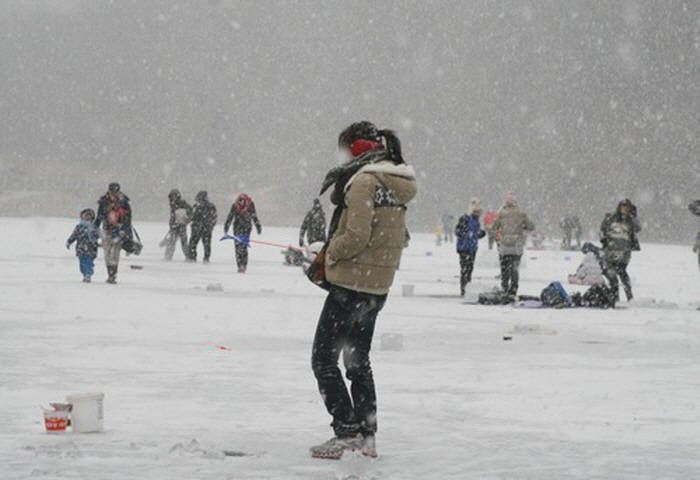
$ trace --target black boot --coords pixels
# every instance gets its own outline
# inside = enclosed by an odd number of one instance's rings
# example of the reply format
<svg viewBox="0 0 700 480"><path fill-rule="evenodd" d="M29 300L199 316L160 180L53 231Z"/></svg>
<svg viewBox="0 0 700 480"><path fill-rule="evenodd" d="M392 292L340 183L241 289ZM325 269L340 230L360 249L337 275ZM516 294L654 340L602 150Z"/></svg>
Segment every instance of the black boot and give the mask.
<svg viewBox="0 0 700 480"><path fill-rule="evenodd" d="M108 271L108 276L107 283L112 284L116 284L117 267L115 266L109 266L107 267Z"/></svg>
<svg viewBox="0 0 700 480"><path fill-rule="evenodd" d="M630 286L625 285L624 288L625 294L628 302L632 300L634 298L633 295L632 290Z"/></svg>

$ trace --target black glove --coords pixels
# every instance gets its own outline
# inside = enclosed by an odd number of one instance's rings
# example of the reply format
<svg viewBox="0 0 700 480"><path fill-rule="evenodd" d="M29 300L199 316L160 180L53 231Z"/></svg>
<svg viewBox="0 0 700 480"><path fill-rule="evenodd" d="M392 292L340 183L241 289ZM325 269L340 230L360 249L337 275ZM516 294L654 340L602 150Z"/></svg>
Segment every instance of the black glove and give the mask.
<svg viewBox="0 0 700 480"><path fill-rule="evenodd" d="M71 246L70 242L68 242L66 243L66 247L69 251Z"/></svg>
<svg viewBox="0 0 700 480"><path fill-rule="evenodd" d="M486 236L486 232L484 230L480 230L478 236L479 239L484 238Z"/></svg>
<svg viewBox="0 0 700 480"><path fill-rule="evenodd" d="M262 231L262 227L258 227L257 230L258 235L261 235Z"/></svg>

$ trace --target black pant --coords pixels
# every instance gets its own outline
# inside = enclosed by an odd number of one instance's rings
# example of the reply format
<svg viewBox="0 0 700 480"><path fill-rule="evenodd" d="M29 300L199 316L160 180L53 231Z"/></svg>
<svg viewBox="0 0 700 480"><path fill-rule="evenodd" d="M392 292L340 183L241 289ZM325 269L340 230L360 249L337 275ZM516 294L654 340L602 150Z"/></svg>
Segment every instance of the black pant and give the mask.
<svg viewBox="0 0 700 480"><path fill-rule="evenodd" d="M494 232L491 230L487 231L488 239L489 250L492 250L493 246L495 242L495 232Z"/></svg>
<svg viewBox="0 0 700 480"><path fill-rule="evenodd" d="M240 243L236 243L235 248L235 252L236 262L239 269L246 269L248 262L248 247Z"/></svg>
<svg viewBox="0 0 700 480"><path fill-rule="evenodd" d="M197 255L197 246L201 239L204 249L204 260L208 261L211 254L211 247L212 229L202 227L194 228L193 226L189 246L189 258L196 261Z"/></svg>
<svg viewBox="0 0 700 480"><path fill-rule="evenodd" d="M622 283L628 300L632 298L632 291L630 278L626 270L628 263L624 262L616 262L606 261L604 268L603 273L608 280L615 296L619 296L619 285L618 276Z"/></svg>
<svg viewBox="0 0 700 480"><path fill-rule="evenodd" d="M571 232L567 230L567 231L564 232L564 235L562 239L562 248L569 249L571 246L572 236Z"/></svg>
<svg viewBox="0 0 700 480"><path fill-rule="evenodd" d="M165 256L165 260L172 260L174 254L175 248L178 238L179 238L181 245L182 251L187 259L188 253L187 226L183 225L179 225L171 227L166 247Z"/></svg>
<svg viewBox="0 0 700 480"><path fill-rule="evenodd" d="M317 327L313 345L312 366L320 392L329 413L333 418L332 426L336 435L340 437L353 435L357 433L372 434L377 430L375 386L369 356L376 318L386 300L386 295L372 295L332 286L325 302ZM352 400L346 388L337 361L342 350L347 379L350 380Z"/></svg>
<svg viewBox="0 0 700 480"><path fill-rule="evenodd" d="M464 252L459 252L460 262L460 290L462 294L464 294L466 286L472 279L472 274L476 256L476 252L472 253Z"/></svg>
<svg viewBox="0 0 700 480"><path fill-rule="evenodd" d="M500 260L501 280L502 290L507 293L513 295L517 294L519 283L519 268L522 255L501 255Z"/></svg>

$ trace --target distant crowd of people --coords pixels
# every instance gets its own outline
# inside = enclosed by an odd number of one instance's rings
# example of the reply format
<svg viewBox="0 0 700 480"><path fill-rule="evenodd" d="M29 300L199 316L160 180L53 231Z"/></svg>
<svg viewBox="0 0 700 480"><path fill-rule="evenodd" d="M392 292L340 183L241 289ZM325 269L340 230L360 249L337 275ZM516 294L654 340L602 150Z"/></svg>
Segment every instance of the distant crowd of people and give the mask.
<svg viewBox="0 0 700 480"><path fill-rule="evenodd" d="M129 198L122 192L119 184L115 182L109 184L107 192L98 201L98 212L88 207L80 212L80 220L67 240L66 247L70 249L74 242L84 283L90 283L94 272L94 263L99 247L103 248L108 277L107 283L116 283L117 274L121 252L139 254L142 248L141 240L132 225L132 212ZM168 231L159 245L165 249L164 260L172 261L178 242L187 262L197 262L199 243L203 248L203 263L210 263L213 232L218 220L217 207L209 200L207 191L198 191L193 205L188 204L178 189L172 189L168 195L170 213ZM246 273L248 264L248 250L251 234L254 226L259 236L262 232L262 226L257 214L255 203L249 195L242 193L233 202L224 224L224 236L232 229L238 273ZM299 241L300 246L326 241L326 219L319 199L315 199L300 228Z"/></svg>
<svg viewBox="0 0 700 480"><path fill-rule="evenodd" d="M507 295L514 298L517 294L519 286L519 269L526 242L527 236L535 231L535 225L520 207L514 193L510 192L505 195L503 206L496 212L490 210L485 214L483 230L480 220L482 209L478 198L471 198L469 212L460 217L454 231L457 240L456 245L460 263L460 295L465 295L467 285L472 281L472 276L480 239L488 236L489 249L496 243L498 249L500 264L500 277L502 291ZM622 283L627 299L631 300L633 296L630 279L626 270L631 258L631 252L640 249L637 235L641 230L641 225L637 217L637 208L628 198L619 203L615 211L606 215L600 227L600 240L603 254L601 263L604 276L608 281L614 295L619 298L619 284ZM582 226L578 217L571 216L563 218L560 225L564 233L561 248L567 250L574 248L581 249ZM441 227L447 229L449 225L450 216L443 214ZM450 238L440 233L441 240L449 242ZM571 242L575 239L577 247L572 247Z"/></svg>

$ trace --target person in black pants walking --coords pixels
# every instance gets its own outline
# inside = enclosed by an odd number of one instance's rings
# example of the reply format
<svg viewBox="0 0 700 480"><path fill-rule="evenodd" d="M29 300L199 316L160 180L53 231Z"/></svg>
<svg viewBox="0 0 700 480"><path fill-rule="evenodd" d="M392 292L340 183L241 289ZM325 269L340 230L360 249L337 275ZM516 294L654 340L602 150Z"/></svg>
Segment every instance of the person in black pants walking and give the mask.
<svg viewBox="0 0 700 480"><path fill-rule="evenodd" d="M262 227L256 213L255 205L251 197L244 193L241 193L232 206L224 226L224 233L227 233L232 222L233 224L233 232L236 237L235 244L236 260L238 269L238 273L246 273L248 261L248 252L250 237L252 230L252 224L255 224L258 234L262 234Z"/></svg>
<svg viewBox="0 0 700 480"><path fill-rule="evenodd" d="M197 254L197 246L201 239L204 249L204 263L209 263L211 252L211 243L212 233L217 221L217 211L215 205L208 200L208 195L206 191L200 191L195 198L196 202L193 211L191 225L191 234L189 246L189 260L196 262Z"/></svg>
<svg viewBox="0 0 700 480"><path fill-rule="evenodd" d="M479 240L486 236L486 232L481 229L480 221L481 209L480 204L478 199L474 198L471 201L471 212L460 217L455 232L457 239L457 252L460 258L460 295L464 297L467 284L471 282L473 269L479 245Z"/></svg>

